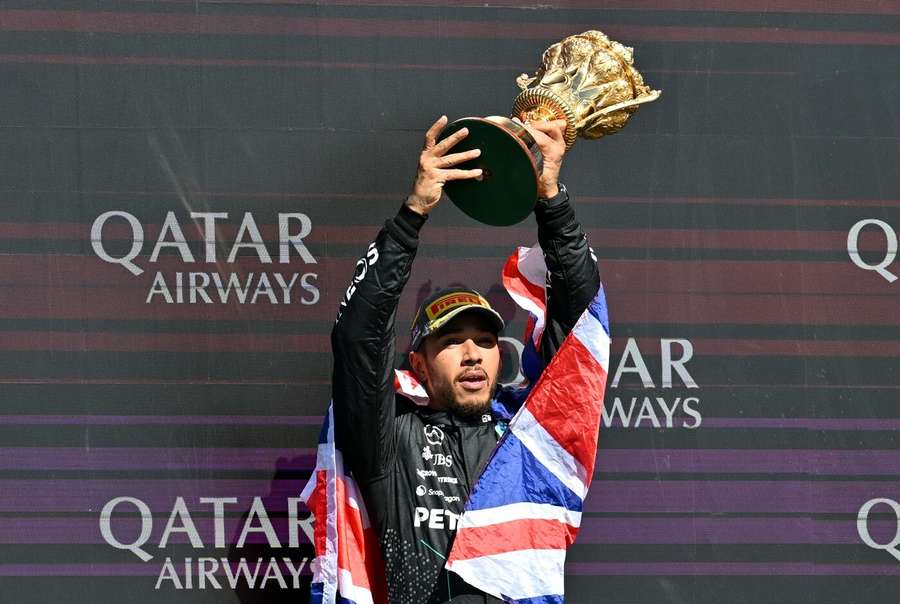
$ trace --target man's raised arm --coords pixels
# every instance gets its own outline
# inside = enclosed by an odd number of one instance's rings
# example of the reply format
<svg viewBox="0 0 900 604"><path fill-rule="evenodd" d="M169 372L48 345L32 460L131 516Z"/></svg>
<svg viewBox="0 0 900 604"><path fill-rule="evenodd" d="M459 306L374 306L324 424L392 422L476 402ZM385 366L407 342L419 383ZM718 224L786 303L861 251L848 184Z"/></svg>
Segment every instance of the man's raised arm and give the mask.
<svg viewBox="0 0 900 604"><path fill-rule="evenodd" d="M534 211L538 227L538 239L544 254L549 276L547 291L547 320L541 344L541 354L546 364L550 360L596 293L600 285L597 263L581 226L577 221L566 188L558 184L558 177L565 151L564 119L551 122L531 122L526 125L540 148L543 156L543 171L539 180L539 201Z"/></svg>
<svg viewBox="0 0 900 604"><path fill-rule="evenodd" d="M413 190L396 216L388 220L362 258L357 261L352 280L341 302L331 338L334 361L332 387L337 445L343 452L357 479L363 482L383 476L393 453L392 422L395 413L393 380L396 313L400 296L408 280L418 244L418 233L429 213L439 202L446 181L480 176L480 170L460 170L453 167L478 155L477 151L445 155L450 148L467 135L465 128L437 144L434 140L446 124L446 117L442 117L427 131Z"/></svg>

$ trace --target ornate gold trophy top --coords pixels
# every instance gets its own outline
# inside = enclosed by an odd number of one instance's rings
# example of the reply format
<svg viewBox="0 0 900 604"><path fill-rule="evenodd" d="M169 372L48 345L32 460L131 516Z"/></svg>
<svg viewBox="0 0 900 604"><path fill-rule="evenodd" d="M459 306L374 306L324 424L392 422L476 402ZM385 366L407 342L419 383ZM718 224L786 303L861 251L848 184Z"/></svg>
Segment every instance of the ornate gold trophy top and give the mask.
<svg viewBox="0 0 900 604"><path fill-rule="evenodd" d="M658 99L660 92L647 86L633 64L633 49L611 40L599 31L591 30L565 39L549 47L543 54L541 64L533 78L524 73L516 80L522 91L514 101L512 113L520 122L501 116L461 118L448 125L440 134L439 140L465 127L470 133L450 151L457 152L478 148L482 151L479 157L458 166L463 169L482 168L482 180L459 180L447 182L444 189L453 202L468 215L484 223L497 226L515 224L530 214L537 200L537 181L542 169L542 157L533 139L521 122L562 119L567 121L565 136L567 148L573 145L577 136L598 138L620 130L640 105Z"/></svg>
<svg viewBox="0 0 900 604"><path fill-rule="evenodd" d="M523 73L516 80L523 92L515 99L512 114L523 121L565 119L567 123L566 136L567 147L571 147L578 135L592 140L620 130L640 105L657 99L661 93L644 84L642 76L633 66L633 49L611 40L600 31L592 30L567 38L549 47L543 54L541 64L533 78Z"/></svg>

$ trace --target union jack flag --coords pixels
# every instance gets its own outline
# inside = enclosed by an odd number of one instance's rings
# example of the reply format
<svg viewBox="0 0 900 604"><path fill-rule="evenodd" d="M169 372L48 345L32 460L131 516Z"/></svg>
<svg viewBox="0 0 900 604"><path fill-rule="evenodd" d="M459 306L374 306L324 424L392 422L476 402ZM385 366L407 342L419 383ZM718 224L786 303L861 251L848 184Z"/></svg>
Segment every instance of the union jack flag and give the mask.
<svg viewBox="0 0 900 604"><path fill-rule="evenodd" d="M582 505L593 475L601 410L608 372L610 339L604 291L601 287L539 379L522 408L516 413L472 491L457 526L457 532L446 566L468 583L507 602L553 604L564 602L564 557L580 526ZM515 290L506 287L528 301L537 301L537 310L543 312L543 293L520 282ZM524 276L519 268L522 256L531 250L521 248L507 266L512 282ZM541 317L534 317L532 325L539 324Z"/></svg>
<svg viewBox="0 0 900 604"><path fill-rule="evenodd" d="M377 535L370 523L357 485L349 472L345 471L342 453L335 447L333 409L330 405L320 435L315 469L301 494L301 499L314 516L314 544L316 556L312 564L311 604L381 604L387 602L387 595L384 568Z"/></svg>

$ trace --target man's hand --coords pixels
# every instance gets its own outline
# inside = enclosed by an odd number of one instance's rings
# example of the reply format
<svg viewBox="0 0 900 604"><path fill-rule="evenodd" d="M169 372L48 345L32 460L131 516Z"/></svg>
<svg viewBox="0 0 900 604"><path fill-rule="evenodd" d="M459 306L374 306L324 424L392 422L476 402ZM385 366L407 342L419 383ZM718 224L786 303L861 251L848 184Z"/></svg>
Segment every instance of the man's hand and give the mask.
<svg viewBox="0 0 900 604"><path fill-rule="evenodd" d="M538 196L543 199L549 199L558 194L558 179L566 146L564 135L567 121L561 119L550 121L534 121L525 123L524 126L533 137L543 156L543 170L538 182Z"/></svg>
<svg viewBox="0 0 900 604"><path fill-rule="evenodd" d="M419 214L426 215L435 207L441 198L444 184L448 181L480 177L482 173L482 169L463 170L454 168L454 166L479 156L480 149L445 155L452 147L467 136L469 129L463 128L437 144L435 139L447 123L447 116L442 116L426 131L424 147L419 158L418 171L412 193L408 197L405 203L408 207Z"/></svg>

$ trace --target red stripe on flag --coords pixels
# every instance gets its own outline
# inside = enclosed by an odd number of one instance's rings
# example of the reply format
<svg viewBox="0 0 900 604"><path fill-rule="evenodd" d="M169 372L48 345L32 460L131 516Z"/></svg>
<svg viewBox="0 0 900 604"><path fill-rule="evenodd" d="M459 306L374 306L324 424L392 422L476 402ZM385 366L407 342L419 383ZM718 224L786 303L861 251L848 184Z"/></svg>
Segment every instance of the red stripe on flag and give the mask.
<svg viewBox="0 0 900 604"><path fill-rule="evenodd" d="M327 497L326 493L327 485L327 472L324 470L320 470L315 473L316 485L307 503L307 507L314 516L315 520L314 525L314 544L316 555L319 556L324 555L326 549L327 503Z"/></svg>
<svg viewBox="0 0 900 604"><path fill-rule="evenodd" d="M344 476L336 476L337 504L337 531L338 553L337 560L338 570L348 570L352 577L352 581L355 586L371 590L365 561L364 551L365 535L360 511L352 506L348 499L347 488Z"/></svg>
<svg viewBox="0 0 900 604"><path fill-rule="evenodd" d="M589 486L593 472L598 436L598 428L607 375L590 351L571 333L543 373L527 403L527 409L560 446L574 457L586 469L585 486Z"/></svg>
<svg viewBox="0 0 900 604"><path fill-rule="evenodd" d="M458 532L454 544L450 561L465 560L515 551L534 549L540 550L551 549L561 550L567 548L574 540L579 528L553 520L540 519L522 519L481 527L465 527Z"/></svg>
<svg viewBox="0 0 900 604"><path fill-rule="evenodd" d="M543 288L524 277L518 267L519 257L519 251L510 256L504 266L502 273L502 278L503 284L510 293L515 293L532 300L537 306L545 306L545 296Z"/></svg>

